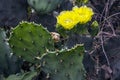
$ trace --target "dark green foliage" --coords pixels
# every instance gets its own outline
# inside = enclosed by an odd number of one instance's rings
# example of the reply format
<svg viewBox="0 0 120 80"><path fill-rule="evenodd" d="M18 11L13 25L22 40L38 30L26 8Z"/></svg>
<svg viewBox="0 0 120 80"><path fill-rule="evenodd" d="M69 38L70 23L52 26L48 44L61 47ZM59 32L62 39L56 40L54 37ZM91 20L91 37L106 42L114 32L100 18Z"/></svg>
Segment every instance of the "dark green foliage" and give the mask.
<svg viewBox="0 0 120 80"><path fill-rule="evenodd" d="M45 14L52 11L53 9L57 8L57 6L61 4L63 0L27 0L30 6L31 6L39 13Z"/></svg>
<svg viewBox="0 0 120 80"><path fill-rule="evenodd" d="M10 45L13 51L13 53L20 57L21 57L26 60L30 62L35 62L40 58L42 54L46 53L47 50L53 50L54 48L54 43L50 34L47 30L40 25L32 23L25 22L21 22L17 27L12 30L12 32L11 36L9 40Z"/></svg>
<svg viewBox="0 0 120 80"><path fill-rule="evenodd" d="M89 34L88 31L87 26L89 25L87 23L85 24L81 25L83 24L79 24L75 27L77 28L73 28L73 31L78 34L83 35Z"/></svg>
<svg viewBox="0 0 120 80"><path fill-rule="evenodd" d="M88 31L87 27L88 25L87 24L85 25L78 24L71 29L70 30L64 29L61 25L57 24L56 26L56 30L59 32L62 37L66 37L71 36L75 34L84 35L89 34Z"/></svg>
<svg viewBox="0 0 120 80"><path fill-rule="evenodd" d="M70 30L65 30L61 25L57 24L56 26L56 30L59 32L62 37L68 37L69 34L70 36Z"/></svg>
<svg viewBox="0 0 120 80"><path fill-rule="evenodd" d="M11 54L11 50L6 40L7 39L6 36L5 31L2 29L0 29L0 74L3 74L4 76L8 76L9 74L19 72L20 64L19 65L20 61L19 63L17 58L18 57L16 57L12 55Z"/></svg>
<svg viewBox="0 0 120 80"><path fill-rule="evenodd" d="M83 45L79 45L75 46L75 47L71 49L65 50L54 52L53 53L51 52L49 53L44 55L41 59L41 70L45 72L47 74L46 78L50 78L50 80L85 80L85 73L84 68L82 62L84 53L84 49Z"/></svg>

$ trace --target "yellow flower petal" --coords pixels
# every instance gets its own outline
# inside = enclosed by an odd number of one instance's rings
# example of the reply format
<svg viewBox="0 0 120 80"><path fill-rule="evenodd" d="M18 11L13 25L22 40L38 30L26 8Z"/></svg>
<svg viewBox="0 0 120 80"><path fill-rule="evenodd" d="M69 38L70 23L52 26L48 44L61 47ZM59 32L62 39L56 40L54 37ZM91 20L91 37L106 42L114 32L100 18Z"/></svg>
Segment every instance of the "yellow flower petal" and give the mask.
<svg viewBox="0 0 120 80"><path fill-rule="evenodd" d="M78 15L79 17L79 15L72 11L64 11L60 13L61 14L57 16L57 23L61 25L64 29L68 29L69 30L73 28L79 21Z"/></svg>
<svg viewBox="0 0 120 80"><path fill-rule="evenodd" d="M91 20L93 15L94 15L94 13L92 9L86 6L81 6L79 9L76 5L75 8L74 6L72 10L74 11L74 12L79 14L79 22L82 24L84 24Z"/></svg>

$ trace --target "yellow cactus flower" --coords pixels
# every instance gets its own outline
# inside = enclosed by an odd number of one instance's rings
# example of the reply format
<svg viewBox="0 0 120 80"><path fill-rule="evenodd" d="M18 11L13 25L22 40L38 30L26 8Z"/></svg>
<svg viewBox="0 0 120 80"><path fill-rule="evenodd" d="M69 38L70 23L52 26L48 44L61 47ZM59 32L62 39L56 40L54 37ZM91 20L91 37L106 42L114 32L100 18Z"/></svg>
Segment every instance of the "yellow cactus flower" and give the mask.
<svg viewBox="0 0 120 80"><path fill-rule="evenodd" d="M69 30L73 28L79 21L78 14L74 13L76 12L70 11L63 11L60 13L61 14L57 16L57 23L59 24L65 29Z"/></svg>
<svg viewBox="0 0 120 80"><path fill-rule="evenodd" d="M79 9L76 5L74 8L73 6L73 11L79 14L79 20L80 24L84 24L91 20L94 13L92 9L92 8L85 6L81 6Z"/></svg>

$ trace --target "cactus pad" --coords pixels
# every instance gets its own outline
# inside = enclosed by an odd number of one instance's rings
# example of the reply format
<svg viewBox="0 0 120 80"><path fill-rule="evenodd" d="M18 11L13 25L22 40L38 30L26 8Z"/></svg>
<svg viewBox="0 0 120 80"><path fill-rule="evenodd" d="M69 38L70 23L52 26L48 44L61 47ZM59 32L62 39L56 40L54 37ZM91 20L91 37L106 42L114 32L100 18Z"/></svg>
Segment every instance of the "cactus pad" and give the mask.
<svg viewBox="0 0 120 80"><path fill-rule="evenodd" d="M19 75L11 75L6 79L4 80L33 80L36 75L37 75L37 72L33 71L35 72L28 72L22 73Z"/></svg>
<svg viewBox="0 0 120 80"><path fill-rule="evenodd" d="M46 79L47 78L50 78L50 80L85 80L85 73L84 68L82 63L83 57L84 49L83 45L79 45L75 47L74 48L69 50L65 50L58 52L49 53L44 55L43 56L41 59L41 70L45 72L47 75Z"/></svg>
<svg viewBox="0 0 120 80"><path fill-rule="evenodd" d="M9 59L8 55L10 54L10 47L9 47L7 42L6 41L6 35L4 30L0 28L0 74L6 71L3 70L8 70L8 67L7 60L9 60L8 57Z"/></svg>
<svg viewBox="0 0 120 80"><path fill-rule="evenodd" d="M17 27L13 29L10 37L9 42L14 54L17 54L15 55L19 56L27 61L32 62L36 62L38 58L40 58L42 54L46 52L46 50L53 50L54 48L54 43L50 34L47 30L40 25L34 23L22 22L17 26Z"/></svg>
<svg viewBox="0 0 120 80"><path fill-rule="evenodd" d="M57 8L57 6L61 4L64 0L27 0L29 5L33 7L36 11L40 13L45 14L52 11L56 8Z"/></svg>

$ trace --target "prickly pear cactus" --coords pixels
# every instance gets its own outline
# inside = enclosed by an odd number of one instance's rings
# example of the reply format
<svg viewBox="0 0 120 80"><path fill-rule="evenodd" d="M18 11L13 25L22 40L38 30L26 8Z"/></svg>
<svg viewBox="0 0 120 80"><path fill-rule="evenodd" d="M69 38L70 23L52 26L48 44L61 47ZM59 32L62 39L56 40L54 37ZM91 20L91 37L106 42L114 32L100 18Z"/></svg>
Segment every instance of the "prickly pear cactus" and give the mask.
<svg viewBox="0 0 120 80"><path fill-rule="evenodd" d="M7 39L6 34L4 30L0 28L0 75L3 74L1 75L8 76L10 74L16 73L20 71L20 68L21 64L22 63L18 62L18 58L15 56L11 55L11 50L9 45L8 44L7 40L5 39ZM4 80L2 79L0 78L0 80Z"/></svg>
<svg viewBox="0 0 120 80"><path fill-rule="evenodd" d="M1 74L6 71L3 71L8 69L7 58L8 60L8 54L10 54L10 49L6 41L6 35L4 30L0 28L0 74Z"/></svg>
<svg viewBox="0 0 120 80"><path fill-rule="evenodd" d="M41 70L45 72L47 75L46 79L47 78L50 78L50 80L85 80L85 73L84 68L82 63L83 57L84 49L83 45L79 45L73 48L74 49L60 51L58 52L49 53L45 55L41 58Z"/></svg>
<svg viewBox="0 0 120 80"><path fill-rule="evenodd" d="M60 4L63 3L61 2L65 0L27 0L29 5L33 7L36 11L43 14L46 13L50 12L54 9Z"/></svg>
<svg viewBox="0 0 120 80"><path fill-rule="evenodd" d="M25 72L27 73L23 73L20 75L11 75L5 80L33 80L33 79L37 74L37 72Z"/></svg>
<svg viewBox="0 0 120 80"><path fill-rule="evenodd" d="M50 34L46 29L41 26L43 25L38 25L34 23L22 22L17 26L17 27L12 30L12 33L10 37L9 42L14 54L16 54L16 55L21 57L26 60L30 62L34 62L33 63L37 61L41 56L42 54L46 52L46 50L53 50L54 48L54 43Z"/></svg>

